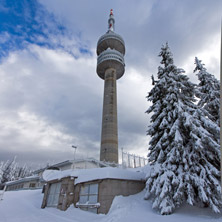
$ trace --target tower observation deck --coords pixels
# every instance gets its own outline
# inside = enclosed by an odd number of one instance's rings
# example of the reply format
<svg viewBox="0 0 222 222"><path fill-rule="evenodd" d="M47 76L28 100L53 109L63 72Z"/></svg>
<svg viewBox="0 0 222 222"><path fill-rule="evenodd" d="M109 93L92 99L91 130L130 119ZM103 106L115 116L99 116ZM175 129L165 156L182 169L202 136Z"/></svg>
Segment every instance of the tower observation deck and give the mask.
<svg viewBox="0 0 222 222"><path fill-rule="evenodd" d="M108 21L108 31L103 35L99 39L97 45L97 72L98 76L104 80L104 99L103 104L102 127L101 139L100 156L100 160L105 161L118 163L118 136L117 113L117 103L116 84L116 80L122 77L124 73L125 69L124 57L125 53L125 45L124 41L121 36L115 33L114 28L115 22L112 9L111 9Z"/></svg>

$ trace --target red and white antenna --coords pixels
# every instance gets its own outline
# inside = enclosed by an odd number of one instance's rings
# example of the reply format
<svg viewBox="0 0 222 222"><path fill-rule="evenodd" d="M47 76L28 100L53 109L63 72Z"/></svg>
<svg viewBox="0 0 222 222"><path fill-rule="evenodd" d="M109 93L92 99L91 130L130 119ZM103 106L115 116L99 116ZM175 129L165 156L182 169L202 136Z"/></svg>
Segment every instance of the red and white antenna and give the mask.
<svg viewBox="0 0 222 222"><path fill-rule="evenodd" d="M111 9L110 12L108 23L108 30L110 31L114 31L114 24L115 22L113 13L113 9Z"/></svg>

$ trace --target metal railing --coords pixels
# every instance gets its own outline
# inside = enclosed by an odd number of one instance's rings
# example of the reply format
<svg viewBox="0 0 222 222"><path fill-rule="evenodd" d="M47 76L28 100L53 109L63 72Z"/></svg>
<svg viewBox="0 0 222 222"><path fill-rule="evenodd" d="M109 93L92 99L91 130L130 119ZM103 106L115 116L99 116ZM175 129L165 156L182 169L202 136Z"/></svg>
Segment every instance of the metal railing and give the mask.
<svg viewBox="0 0 222 222"><path fill-rule="evenodd" d="M119 62L124 66L125 66L124 59L123 55L119 52L117 50L108 48L108 49L104 51L98 56L97 61L97 65L98 65L107 60L115 60Z"/></svg>

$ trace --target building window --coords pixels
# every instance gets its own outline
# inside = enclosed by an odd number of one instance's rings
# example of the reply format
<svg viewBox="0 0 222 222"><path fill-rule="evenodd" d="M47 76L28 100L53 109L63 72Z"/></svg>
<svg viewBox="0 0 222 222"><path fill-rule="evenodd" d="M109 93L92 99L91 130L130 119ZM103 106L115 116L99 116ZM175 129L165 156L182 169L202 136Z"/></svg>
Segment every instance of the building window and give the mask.
<svg viewBox="0 0 222 222"><path fill-rule="evenodd" d="M61 182L57 183L54 183L50 185L49 191L47 199L47 207L55 207L59 204L58 203L60 192L61 186Z"/></svg>
<svg viewBox="0 0 222 222"><path fill-rule="evenodd" d="M23 184L19 184L18 187L18 189L22 189L23 188Z"/></svg>
<svg viewBox="0 0 222 222"><path fill-rule="evenodd" d="M37 185L34 183L30 183L29 186L31 188L33 188Z"/></svg>
<svg viewBox="0 0 222 222"><path fill-rule="evenodd" d="M86 185L82 185L81 188L80 192L79 201L76 205L78 207L83 210L89 211L95 213L97 213L97 208L101 205L98 202L98 184L88 184Z"/></svg>

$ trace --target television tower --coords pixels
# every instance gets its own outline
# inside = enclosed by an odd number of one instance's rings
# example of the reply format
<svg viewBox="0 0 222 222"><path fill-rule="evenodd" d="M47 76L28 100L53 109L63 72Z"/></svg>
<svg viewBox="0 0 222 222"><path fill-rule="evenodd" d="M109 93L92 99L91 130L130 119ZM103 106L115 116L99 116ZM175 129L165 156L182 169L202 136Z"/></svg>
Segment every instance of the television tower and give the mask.
<svg viewBox="0 0 222 222"><path fill-rule="evenodd" d="M124 57L125 53L125 45L124 41L121 36L115 33L114 28L115 22L113 14L113 10L111 8L108 23L108 31L104 35L99 38L97 45L97 73L104 81L104 98L103 103L102 126L100 156L101 161L113 162L118 163L118 138L117 115L117 102L116 81L123 76L125 69Z"/></svg>

